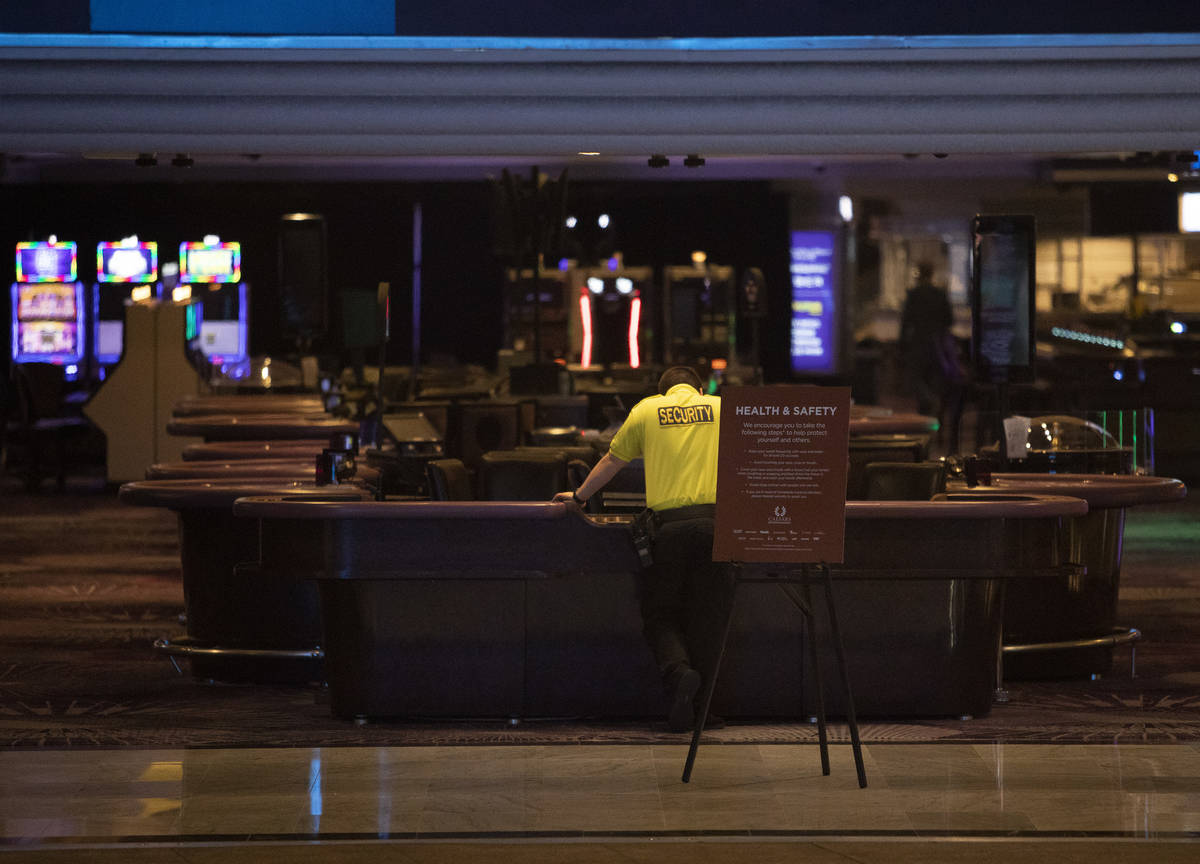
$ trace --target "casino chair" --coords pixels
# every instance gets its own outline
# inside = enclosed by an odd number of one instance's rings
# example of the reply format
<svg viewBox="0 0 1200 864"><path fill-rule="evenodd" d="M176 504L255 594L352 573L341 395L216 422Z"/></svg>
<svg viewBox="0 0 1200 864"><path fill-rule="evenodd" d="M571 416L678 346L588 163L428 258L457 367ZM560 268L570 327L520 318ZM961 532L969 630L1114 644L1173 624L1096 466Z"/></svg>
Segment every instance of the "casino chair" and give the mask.
<svg viewBox="0 0 1200 864"><path fill-rule="evenodd" d="M920 462L871 462L864 467L864 500L885 500L926 501L946 491L946 473L944 463L939 461L924 461Z"/></svg>
<svg viewBox="0 0 1200 864"><path fill-rule="evenodd" d="M482 455L479 471L479 499L495 501L549 501L557 493L567 490L567 459L565 454L553 449L528 448L521 450L490 451Z"/></svg>
<svg viewBox="0 0 1200 864"><path fill-rule="evenodd" d="M577 395L538 395L535 400L535 428L554 427L575 427L580 429L589 427L589 397L585 394Z"/></svg>
<svg viewBox="0 0 1200 864"><path fill-rule="evenodd" d="M426 465L426 472L431 499L438 501L451 501L474 500L471 481L466 466L461 460L450 458L429 461Z"/></svg>
<svg viewBox="0 0 1200 864"><path fill-rule="evenodd" d="M893 434L886 435L852 436L849 442L849 456L847 494L848 500L863 500L866 496L864 485L866 465L873 462L920 462L928 459L929 435L913 435Z"/></svg>
<svg viewBox="0 0 1200 864"><path fill-rule="evenodd" d="M521 442L522 419L520 403L491 400L452 403L447 417L446 452L448 456L461 459L471 471L478 472L483 454L489 451L505 450L517 447Z"/></svg>
<svg viewBox="0 0 1200 864"><path fill-rule="evenodd" d="M646 497L644 463L640 458L630 462L610 480L602 490L591 497L585 505L588 513L637 513L644 509ZM573 490L578 488L590 471L592 465L579 459L572 459L568 464L568 488Z"/></svg>
<svg viewBox="0 0 1200 864"><path fill-rule="evenodd" d="M58 491L65 489L65 477L68 464L68 444L89 427L84 417L64 415L65 375L62 366L46 363L13 364L12 371L11 403L16 411L6 418L4 450L5 468L11 464L15 443L26 455L28 462L24 470L26 490L34 491L41 485L45 468L52 467ZM51 466L45 465L48 452L52 459Z"/></svg>

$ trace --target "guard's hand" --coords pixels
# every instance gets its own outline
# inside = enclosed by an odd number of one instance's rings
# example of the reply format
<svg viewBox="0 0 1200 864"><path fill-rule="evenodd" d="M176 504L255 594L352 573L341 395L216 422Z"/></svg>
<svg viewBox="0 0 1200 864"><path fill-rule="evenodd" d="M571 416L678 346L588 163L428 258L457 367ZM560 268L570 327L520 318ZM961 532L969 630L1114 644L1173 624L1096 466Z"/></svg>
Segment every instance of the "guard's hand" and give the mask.
<svg viewBox="0 0 1200 864"><path fill-rule="evenodd" d="M555 494L552 500L553 503L561 503L578 506L575 501L575 496L573 492L561 492L556 494Z"/></svg>

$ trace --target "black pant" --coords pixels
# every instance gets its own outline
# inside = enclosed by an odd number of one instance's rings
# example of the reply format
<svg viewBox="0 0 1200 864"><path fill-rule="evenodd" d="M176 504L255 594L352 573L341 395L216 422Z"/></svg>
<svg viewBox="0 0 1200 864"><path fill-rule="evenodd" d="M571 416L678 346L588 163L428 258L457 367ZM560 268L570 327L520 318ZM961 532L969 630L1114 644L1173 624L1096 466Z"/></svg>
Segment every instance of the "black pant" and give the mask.
<svg viewBox="0 0 1200 864"><path fill-rule="evenodd" d="M713 524L711 517L664 522L659 528L653 547L654 563L641 572L640 580L643 633L652 650L665 687L669 692L680 670L686 666L694 667L707 681L714 667L724 626L732 600L733 582L730 566L712 562Z"/></svg>

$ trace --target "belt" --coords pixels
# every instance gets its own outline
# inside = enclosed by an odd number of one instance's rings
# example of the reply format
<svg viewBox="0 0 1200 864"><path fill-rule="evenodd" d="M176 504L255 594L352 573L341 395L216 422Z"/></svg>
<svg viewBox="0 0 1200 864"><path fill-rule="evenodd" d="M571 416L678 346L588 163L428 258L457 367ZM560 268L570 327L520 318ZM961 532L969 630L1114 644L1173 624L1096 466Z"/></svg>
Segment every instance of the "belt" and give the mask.
<svg viewBox="0 0 1200 864"><path fill-rule="evenodd" d="M715 504L697 504L681 507L654 511L660 522L671 522L692 519L715 518Z"/></svg>

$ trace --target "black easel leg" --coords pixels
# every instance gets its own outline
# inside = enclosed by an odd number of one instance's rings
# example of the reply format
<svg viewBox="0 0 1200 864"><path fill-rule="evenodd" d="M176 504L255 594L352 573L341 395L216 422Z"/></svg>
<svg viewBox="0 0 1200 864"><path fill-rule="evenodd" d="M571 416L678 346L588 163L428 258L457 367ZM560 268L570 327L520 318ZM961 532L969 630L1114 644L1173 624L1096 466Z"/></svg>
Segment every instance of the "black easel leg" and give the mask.
<svg viewBox="0 0 1200 864"><path fill-rule="evenodd" d="M689 783L699 744L724 656L734 614L737 587L739 580L740 567L734 563L734 572L730 589L727 618L724 625L718 652L715 658L709 680L706 682L702 701L695 724L691 741L682 776L682 783Z"/></svg>
<svg viewBox="0 0 1200 864"><path fill-rule="evenodd" d="M804 603L807 608L805 612L805 626L808 633L808 652L813 673L816 698L816 713L822 774L828 776L831 772L829 756L823 677L818 651L818 647L807 566L801 568L801 583Z"/></svg>
<svg viewBox="0 0 1200 864"><path fill-rule="evenodd" d="M851 738L853 754L860 788L865 788L867 784L861 749L861 745L850 681L846 664L844 648L837 621L831 576L828 566L822 565L830 626L840 673L842 678L846 696L847 717Z"/></svg>

